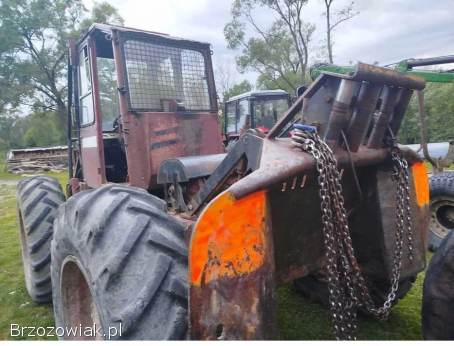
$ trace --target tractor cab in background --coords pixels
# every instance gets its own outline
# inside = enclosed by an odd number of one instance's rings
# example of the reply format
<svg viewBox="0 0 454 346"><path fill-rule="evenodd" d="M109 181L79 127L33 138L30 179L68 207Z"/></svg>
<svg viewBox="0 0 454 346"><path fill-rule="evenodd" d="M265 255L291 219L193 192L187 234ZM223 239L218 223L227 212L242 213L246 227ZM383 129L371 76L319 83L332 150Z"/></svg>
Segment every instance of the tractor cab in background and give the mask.
<svg viewBox="0 0 454 346"><path fill-rule="evenodd" d="M255 129L265 134L272 128L277 121L287 110L291 103L291 97L285 90L260 90L247 92L233 97L226 102L224 111L225 117L224 131L226 143L237 140L241 135L249 129Z"/></svg>

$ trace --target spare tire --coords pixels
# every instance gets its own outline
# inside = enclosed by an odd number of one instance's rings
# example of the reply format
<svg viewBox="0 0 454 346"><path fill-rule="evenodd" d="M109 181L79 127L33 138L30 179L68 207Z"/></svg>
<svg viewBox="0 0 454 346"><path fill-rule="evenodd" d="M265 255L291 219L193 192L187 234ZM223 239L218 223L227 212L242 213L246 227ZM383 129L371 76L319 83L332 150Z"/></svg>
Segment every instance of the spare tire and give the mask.
<svg viewBox="0 0 454 346"><path fill-rule="evenodd" d="M81 192L73 196L60 208L55 224L55 234L52 244L52 277L54 310L56 327L89 327L94 324L101 329L101 334L88 334L87 338L144 340L151 339L184 339L187 333L188 287L188 258L184 224L167 213L166 203L142 189L117 185L108 185L89 191ZM62 339L80 339L84 336L65 334Z"/></svg>
<svg viewBox="0 0 454 346"><path fill-rule="evenodd" d="M440 174L435 175L430 178L430 210L431 216L429 225L428 246L429 250L435 252L439 247L441 242L454 228L454 172L445 172Z"/></svg>
<svg viewBox="0 0 454 346"><path fill-rule="evenodd" d="M17 187L17 199L18 221L20 228L20 234L22 253L22 257L26 287L29 294L33 301L40 303L50 302L52 299L52 292L50 270L51 255L50 250L50 246L53 235L53 221L56 216L59 205L65 201L65 197L58 181L53 178L42 176L37 176L19 181Z"/></svg>
<svg viewBox="0 0 454 346"><path fill-rule="evenodd" d="M423 289L422 322L422 331L425 339L434 340L454 340L454 330L452 321L454 314L454 232L451 232L441 243L437 251L432 258L426 273Z"/></svg>

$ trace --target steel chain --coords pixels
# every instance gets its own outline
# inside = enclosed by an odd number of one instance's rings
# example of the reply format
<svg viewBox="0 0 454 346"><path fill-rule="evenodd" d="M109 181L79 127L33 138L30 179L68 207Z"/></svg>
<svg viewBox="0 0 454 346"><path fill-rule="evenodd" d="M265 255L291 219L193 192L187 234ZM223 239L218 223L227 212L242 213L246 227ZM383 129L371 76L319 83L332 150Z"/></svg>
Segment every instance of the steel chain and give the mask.
<svg viewBox="0 0 454 346"><path fill-rule="evenodd" d="M396 244L393 259L391 283L391 288L382 306L376 308L365 279L357 262L349 229L348 220L342 191L341 178L337 165L337 161L330 147L314 132L303 131L295 128L292 135L292 141L293 145L312 155L316 161L317 178L321 207L323 235L327 264L326 268L327 274L329 297L329 302L333 332L336 339L354 340L357 327L357 308L362 308L371 314L381 319L387 318L398 291L402 264L404 236L407 240L409 260L413 260L413 253L408 164L395 145L391 150L391 157L394 164L392 176L397 185L396 196L396 221L395 240Z"/></svg>

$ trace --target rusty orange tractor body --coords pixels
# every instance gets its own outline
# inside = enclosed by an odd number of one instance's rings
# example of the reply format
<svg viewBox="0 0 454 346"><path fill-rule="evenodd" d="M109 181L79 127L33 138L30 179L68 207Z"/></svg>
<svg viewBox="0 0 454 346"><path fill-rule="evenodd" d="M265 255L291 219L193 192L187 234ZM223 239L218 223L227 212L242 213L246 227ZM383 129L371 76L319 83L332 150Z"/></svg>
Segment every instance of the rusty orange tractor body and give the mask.
<svg viewBox="0 0 454 346"><path fill-rule="evenodd" d="M338 163L351 236L360 268L371 290L385 292L391 283L393 254L396 246L395 231L396 192L388 139L397 133L413 90L424 89L424 81L383 68L360 64L351 76L323 72L265 134L251 130L243 134L226 154L220 130L209 45L161 34L113 26L95 25L77 42L72 42L69 72L70 100L70 185L67 194L72 196L56 210L48 209L53 218L52 262L50 266L56 321L58 326L99 323L105 331L112 326L123 326L122 338L141 339L181 338L208 339L268 339L277 337L276 312L276 285L323 272L327 261L323 238L316 161L310 154L295 147L291 137L294 124L310 124L330 147ZM424 165L413 151L402 147L400 152L409 164L409 200L411 211L413 257L410 262L404 255L400 273L400 282L410 282L425 266L428 190ZM28 201L20 205L26 235L29 221L25 221ZM26 180L19 191L19 196L35 184Z"/></svg>

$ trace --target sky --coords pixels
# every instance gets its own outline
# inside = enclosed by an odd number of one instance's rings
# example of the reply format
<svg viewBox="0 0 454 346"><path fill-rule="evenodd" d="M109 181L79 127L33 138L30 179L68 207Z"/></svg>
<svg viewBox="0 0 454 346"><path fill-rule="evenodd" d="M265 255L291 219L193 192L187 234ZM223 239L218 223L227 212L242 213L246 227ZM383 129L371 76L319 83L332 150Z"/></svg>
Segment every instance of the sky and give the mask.
<svg viewBox="0 0 454 346"><path fill-rule="evenodd" d="M349 64L358 61L369 63L377 62L381 65L393 63L406 58L419 58L454 54L454 0L355 0L355 9L360 12L356 17L338 26L335 32L334 59L335 64ZM141 29L162 32L172 35L212 43L214 69L223 68L231 71L233 80L239 81L245 78L255 82L256 74L248 73L242 76L236 71L235 58L239 52L228 49L222 29L230 19L231 0L107 0L118 9L120 14L125 20L125 25ZM303 20L315 24L316 28L311 50L313 56L319 51L325 28L323 0L309 0L303 11ZM272 12L259 9L256 13L259 23L264 29L274 21ZM334 11L348 4L351 0L335 0L333 4ZM91 8L94 0L84 0L86 7Z"/></svg>

